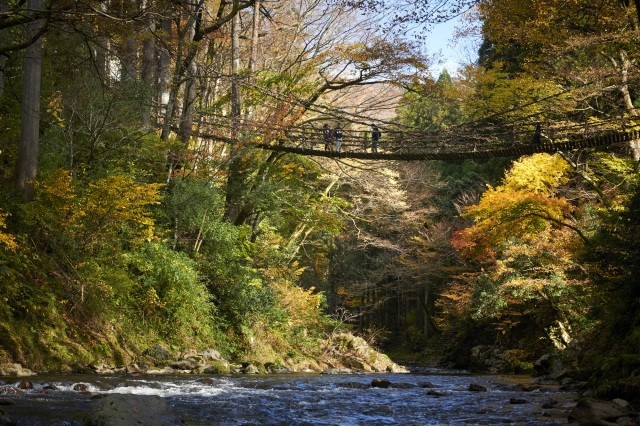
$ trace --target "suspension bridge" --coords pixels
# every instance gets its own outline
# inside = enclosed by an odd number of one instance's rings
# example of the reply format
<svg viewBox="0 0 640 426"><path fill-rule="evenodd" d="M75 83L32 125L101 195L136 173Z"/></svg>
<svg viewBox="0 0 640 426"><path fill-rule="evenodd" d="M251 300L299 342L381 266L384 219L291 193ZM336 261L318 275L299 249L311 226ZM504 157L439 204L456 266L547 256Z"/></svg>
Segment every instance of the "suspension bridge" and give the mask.
<svg viewBox="0 0 640 426"><path fill-rule="evenodd" d="M454 128L436 131L403 131L398 125L382 128L382 136L376 152L372 152L370 134L367 130L345 130L340 151L334 149L334 144L325 145L321 128L310 126L279 127L254 123L243 123L238 133L243 137L232 138L213 133L199 133L198 137L233 143L242 142L246 146L278 152L339 159L419 161L433 160L450 161L504 157L513 157L538 153L551 153L590 149L612 150L631 153L633 143L637 156L640 149L640 124L631 124L617 120L611 120L589 124L529 124L525 126L507 128L494 126ZM209 126L225 133L230 124L218 122L216 126Z"/></svg>

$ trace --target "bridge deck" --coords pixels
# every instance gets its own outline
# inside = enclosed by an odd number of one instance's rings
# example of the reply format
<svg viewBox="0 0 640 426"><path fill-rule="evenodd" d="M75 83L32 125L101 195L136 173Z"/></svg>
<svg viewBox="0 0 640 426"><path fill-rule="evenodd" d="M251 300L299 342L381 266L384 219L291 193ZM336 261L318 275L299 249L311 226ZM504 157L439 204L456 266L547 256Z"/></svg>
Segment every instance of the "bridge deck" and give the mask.
<svg viewBox="0 0 640 426"><path fill-rule="evenodd" d="M550 153L587 148L604 147L629 142L640 139L640 129L628 131L612 132L598 136L555 143L543 142L491 149L460 151L407 151L403 149L393 150L393 149L375 153L356 150L345 150L341 152L329 151L312 147L291 146L283 144L256 144L255 147L274 151L293 153L302 155L335 158L349 158L367 160L385 160L418 161L431 160L454 161L468 159L480 159L526 155L545 152Z"/></svg>

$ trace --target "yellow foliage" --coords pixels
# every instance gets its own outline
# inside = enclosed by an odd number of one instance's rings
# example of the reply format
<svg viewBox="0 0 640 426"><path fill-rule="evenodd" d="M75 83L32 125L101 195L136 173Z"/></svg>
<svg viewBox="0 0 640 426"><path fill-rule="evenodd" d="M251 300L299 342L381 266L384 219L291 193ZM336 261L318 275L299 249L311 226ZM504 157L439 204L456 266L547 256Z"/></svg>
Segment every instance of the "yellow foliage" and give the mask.
<svg viewBox="0 0 640 426"><path fill-rule="evenodd" d="M50 115L52 119L51 121L60 127L65 128L65 122L62 116L63 111L62 94L60 91L56 91L49 98L47 107L47 111Z"/></svg>
<svg viewBox="0 0 640 426"><path fill-rule="evenodd" d="M456 234L452 242L457 249L469 255L491 258L496 250L500 250L514 238L529 238L558 227L570 226L564 221L575 208L563 197L553 197L558 186L568 182L569 165L559 155L537 154L516 162L505 178L502 185L495 188L489 187L477 205L469 206L462 216L474 219L474 225Z"/></svg>
<svg viewBox="0 0 640 426"><path fill-rule="evenodd" d="M315 288L311 288L306 290L294 284L285 282L281 282L276 287L279 294L279 300L281 305L287 313L290 319L290 325L295 328L299 326L306 327L310 327L318 324L318 318L322 315L321 308L323 300L323 295L315 293Z"/></svg>
<svg viewBox="0 0 640 426"><path fill-rule="evenodd" d="M17 249L17 245L13 236L1 231L6 228L6 219L9 214L0 212L0 244L4 244L4 246L11 250Z"/></svg>
<svg viewBox="0 0 640 426"><path fill-rule="evenodd" d="M34 201L24 206L25 222L45 230L48 235L64 236L65 240L82 242L86 248L95 244L112 244L116 240L126 239L137 244L149 240L153 237L154 221L148 206L160 203L159 190L163 184L137 184L132 177L124 175L109 176L92 183L84 193L74 187L71 174L65 170L58 170L42 181L34 183L35 192Z"/></svg>
<svg viewBox="0 0 640 426"><path fill-rule="evenodd" d="M154 221L147 206L159 203L161 198L159 191L163 184L137 184L132 177L125 175L115 175L99 180L90 186L84 200L84 210L90 214L94 234L117 234L123 227L127 227L129 232L133 232L134 240L138 242L149 240L153 237L153 231Z"/></svg>
<svg viewBox="0 0 640 426"><path fill-rule="evenodd" d="M85 213L79 206L78 198L72 184L72 177L69 171L61 169L53 173L44 180L34 182L35 194L33 202L24 207L27 213L26 222L33 224L38 223L52 229L58 229L62 227L72 234L79 226L79 221Z"/></svg>
<svg viewBox="0 0 640 426"><path fill-rule="evenodd" d="M569 181L569 173L571 169L570 165L560 156L556 154L553 155L542 153L525 157L515 162L504 180L504 186L516 190L520 190L551 195L558 186L565 184Z"/></svg>

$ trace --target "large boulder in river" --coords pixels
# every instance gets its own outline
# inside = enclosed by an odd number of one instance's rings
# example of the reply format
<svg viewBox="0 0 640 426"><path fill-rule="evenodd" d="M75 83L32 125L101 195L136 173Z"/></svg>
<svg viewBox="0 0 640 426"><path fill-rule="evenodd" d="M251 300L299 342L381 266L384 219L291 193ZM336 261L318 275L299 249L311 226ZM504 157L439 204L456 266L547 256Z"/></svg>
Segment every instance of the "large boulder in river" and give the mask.
<svg viewBox="0 0 640 426"><path fill-rule="evenodd" d="M618 423L620 424L635 424L633 420L637 418L638 414L625 404L619 403L619 401L608 401L591 398L585 398L580 400L571 412L569 416L570 421L581 423L596 424L606 424L602 422ZM629 420L629 422L625 423L624 420Z"/></svg>
<svg viewBox="0 0 640 426"><path fill-rule="evenodd" d="M408 370L396 364L386 355L379 352L368 344L363 338L347 333L334 333L325 343L326 347L321 361L334 368L339 368L343 367L362 372L408 372Z"/></svg>
<svg viewBox="0 0 640 426"><path fill-rule="evenodd" d="M133 395L127 394L111 394L100 399L97 405L84 420L84 426L171 426L182 423L178 416L171 412L166 402L163 398L156 396Z"/></svg>

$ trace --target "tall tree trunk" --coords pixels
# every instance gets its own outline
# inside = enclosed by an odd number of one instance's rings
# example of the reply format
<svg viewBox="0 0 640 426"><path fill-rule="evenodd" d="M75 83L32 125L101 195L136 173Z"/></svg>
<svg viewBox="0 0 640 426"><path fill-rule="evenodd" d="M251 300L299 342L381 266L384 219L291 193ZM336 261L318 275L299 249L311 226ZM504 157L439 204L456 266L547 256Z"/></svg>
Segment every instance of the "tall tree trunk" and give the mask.
<svg viewBox="0 0 640 426"><path fill-rule="evenodd" d="M196 55L194 51L193 57L188 59L188 62L185 62L185 67L184 71L185 77L185 85L182 104L182 109L179 124L179 135L180 139L185 145L191 137L194 113L194 104L196 97ZM195 19L191 22L191 26L187 31L188 36L191 40L195 39L199 19ZM194 16L201 13L198 11L191 11Z"/></svg>
<svg viewBox="0 0 640 426"><path fill-rule="evenodd" d="M39 141L40 107L42 49L42 38L38 36L37 40L24 50L23 80L22 121L16 177L17 188L29 199L32 194L32 189L29 181L35 179L37 174ZM26 25L28 39L32 39L37 36L44 24L42 18L29 23ZM28 0L28 8L32 11L38 11L43 9L44 0Z"/></svg>
<svg viewBox="0 0 640 426"><path fill-rule="evenodd" d="M111 39L103 33L100 33L97 38L97 43L94 51L95 59L95 68L98 78L103 86L108 86L110 78L109 52L111 47ZM107 2L100 2L99 8L102 13L108 13L108 9Z"/></svg>
<svg viewBox="0 0 640 426"><path fill-rule="evenodd" d="M237 14L232 20L232 39L231 54L232 58L231 67L232 76L231 91L231 110L232 122L231 137L236 143L236 149L231 150L233 153L230 161L228 177L226 189L226 198L225 219L230 222L236 223L242 208L241 202L243 194L245 190L246 172L244 165L245 151L237 140L239 132L239 122L241 111L240 107L239 78L240 61L239 48L239 36L240 26L239 17Z"/></svg>
<svg viewBox="0 0 640 426"><path fill-rule="evenodd" d="M148 17L148 30L150 34L144 39L142 50L142 56L141 79L144 85L144 89L147 94L144 98L141 115L142 125L143 129L148 131L152 128L151 117L151 112L154 104L156 84L156 45L154 35L156 28L156 22L154 16ZM143 10L148 10L150 6L150 0L145 0L143 3Z"/></svg>
<svg viewBox="0 0 640 426"><path fill-rule="evenodd" d="M182 109L180 120L180 140L186 145L191 138L194 118L194 108L197 94L196 91L196 73L197 67L195 61L193 61L189 64L189 68L186 73L186 79Z"/></svg>
<svg viewBox="0 0 640 426"><path fill-rule="evenodd" d="M249 75L253 80L253 76L257 59L258 45L259 37L260 15L260 10L261 4L260 0L254 0L254 6L252 27L251 48L251 53L249 63Z"/></svg>
<svg viewBox="0 0 640 426"><path fill-rule="evenodd" d="M612 65L615 71L619 72L620 78L620 82L617 87L624 105L626 114L633 117L638 117L638 112L634 105L629 86L629 70L631 66L631 62L626 51L622 50L619 53L619 63L618 59L610 56L608 58ZM630 149L635 161L640 161L640 141L631 141L629 144Z"/></svg>
<svg viewBox="0 0 640 426"><path fill-rule="evenodd" d="M156 92L158 94L158 98L156 101L159 108L156 114L159 116L163 116L166 112L167 105L169 101L171 74L170 70L171 62L170 53L165 45L156 45L157 49L158 63L158 74ZM163 34L170 35L172 30L172 23L170 19L162 19L160 22L160 28Z"/></svg>
<svg viewBox="0 0 640 426"><path fill-rule="evenodd" d="M255 84L255 70L257 58L258 50L259 34L260 18L260 14L261 0L254 0L254 6L252 27L251 48L251 52L249 60L248 69L248 74L251 84ZM254 113L254 108L248 108L246 112L246 117L252 117Z"/></svg>
<svg viewBox="0 0 640 426"><path fill-rule="evenodd" d="M0 54L0 97L4 96L5 86L5 69L8 57L4 54ZM8 0L0 0L0 14L8 11ZM0 39L5 39L6 30L0 30Z"/></svg>
<svg viewBox="0 0 640 426"><path fill-rule="evenodd" d="M233 121L232 134L232 138L237 138L239 122L241 111L241 106L239 80L240 64L240 48L239 43L240 23L239 14L236 14L232 20L232 45L231 49L232 53L232 73L231 96L231 113Z"/></svg>
<svg viewBox="0 0 640 426"><path fill-rule="evenodd" d="M629 88L629 80L628 76L631 63L626 52L621 50L620 55L620 63L619 70L621 77L621 83L619 88L627 113L634 116L638 115L632 100Z"/></svg>

